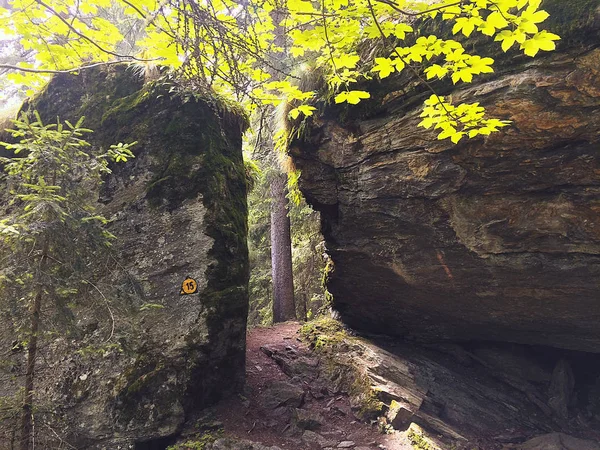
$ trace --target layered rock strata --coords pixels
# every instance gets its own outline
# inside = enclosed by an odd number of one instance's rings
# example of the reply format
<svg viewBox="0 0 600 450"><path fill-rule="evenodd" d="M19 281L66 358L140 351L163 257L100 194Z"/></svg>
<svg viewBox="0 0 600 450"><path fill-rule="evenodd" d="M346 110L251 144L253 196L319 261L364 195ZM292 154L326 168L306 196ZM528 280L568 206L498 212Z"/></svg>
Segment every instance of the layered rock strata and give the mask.
<svg viewBox="0 0 600 450"><path fill-rule="evenodd" d="M557 50L531 59L512 51L504 55L495 43L476 41L468 43L481 51L489 50L496 59L495 73L478 79L474 84L434 84L439 94L451 95L454 101L480 102L492 116L513 121L510 127L486 137L462 140L458 145L436 139L436 134L417 127L422 101L431 94L407 75L368 84L373 98L354 108L326 106L324 117L311 121L290 152L301 173L300 188L322 216L322 227L335 268L329 276L328 288L334 297L333 305L347 324L358 329L428 341L451 340L486 340L535 344L600 353L600 122L600 24L599 1L560 2L547 0L543 6L552 15L546 28L563 36Z"/></svg>

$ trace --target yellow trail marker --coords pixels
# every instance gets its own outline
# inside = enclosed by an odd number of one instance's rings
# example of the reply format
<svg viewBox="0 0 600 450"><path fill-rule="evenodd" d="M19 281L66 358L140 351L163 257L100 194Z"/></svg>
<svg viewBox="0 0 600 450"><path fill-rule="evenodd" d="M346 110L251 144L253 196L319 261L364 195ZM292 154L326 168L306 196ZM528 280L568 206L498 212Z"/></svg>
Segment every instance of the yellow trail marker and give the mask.
<svg viewBox="0 0 600 450"><path fill-rule="evenodd" d="M190 277L186 277L182 284L180 292L180 295L188 295L196 293L198 289L197 281Z"/></svg>

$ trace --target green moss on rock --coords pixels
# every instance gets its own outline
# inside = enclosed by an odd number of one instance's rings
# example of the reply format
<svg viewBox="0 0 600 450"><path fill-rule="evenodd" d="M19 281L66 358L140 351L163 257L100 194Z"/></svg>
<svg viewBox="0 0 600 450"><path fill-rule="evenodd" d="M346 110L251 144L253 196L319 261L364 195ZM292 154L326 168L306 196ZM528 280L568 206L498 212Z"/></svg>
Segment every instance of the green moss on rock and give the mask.
<svg viewBox="0 0 600 450"><path fill-rule="evenodd" d="M189 439L184 440L183 442L168 447L167 450L205 450L210 449L213 443L223 435L222 431L216 431L218 432L205 433Z"/></svg>
<svg viewBox="0 0 600 450"><path fill-rule="evenodd" d="M202 216L197 225L199 233L209 236L213 247L200 249L208 265L203 275L207 283L198 296L202 306L196 309L197 320L175 337L181 345L170 348L153 334L132 338L128 345L127 357L133 355L136 359L115 378L107 414L120 433L145 429L157 423L163 436L175 432L186 414L202 408L227 393L239 389L243 384L245 355L245 328L248 303L247 285L249 273L246 241L247 231L246 177L241 148L242 135L248 121L237 109L208 94L201 95L185 90L168 78L145 84L126 65L82 71L78 76L63 74L56 76L47 89L24 107L38 110L46 122L52 122L58 114L62 120L76 121L82 115L87 116L84 125L94 131L89 140L97 148L121 142L139 141L133 150L137 157L128 164L111 166L113 173L99 195L115 212L142 211L158 219L184 207L185 202L202 201ZM143 330L147 325L137 323L136 330ZM129 233L124 221L117 224ZM132 322L138 319L132 307ZM143 297L142 289L134 295ZM122 359L120 368L128 363Z"/></svg>
<svg viewBox="0 0 600 450"><path fill-rule="evenodd" d="M164 367L164 363L159 361L151 360L145 355L142 355L133 366L126 370L118 381L116 388L117 391L116 396L122 399L127 398L135 401L135 396L139 394L145 387L151 384L153 380L157 378Z"/></svg>
<svg viewBox="0 0 600 450"><path fill-rule="evenodd" d="M413 424L407 431L406 436L410 443L412 447L416 450L438 450L438 447L431 443L425 436L422 430L417 426Z"/></svg>
<svg viewBox="0 0 600 450"><path fill-rule="evenodd" d="M596 27L595 31L589 32L593 28L594 22L600 21L600 0L544 0L542 7L550 13L549 19L543 24L545 28L561 36L562 42L559 42L559 47L567 45L572 45L588 43L597 43L599 36L598 30L600 27Z"/></svg>
<svg viewBox="0 0 600 450"><path fill-rule="evenodd" d="M382 412L384 404L379 400L377 391L373 389L369 377L353 364L349 354L354 338L349 336L343 324L336 320L329 318L322 318L305 324L300 331L303 337L315 351L319 353L321 357L323 374L330 382L334 391L344 392L349 395L353 409L358 417L364 420L376 419Z"/></svg>
<svg viewBox="0 0 600 450"><path fill-rule="evenodd" d="M348 335L342 323L331 318L322 318L317 320L305 323L300 330L301 335L310 343L312 348L320 352L328 351L332 350L345 339Z"/></svg>
<svg viewBox="0 0 600 450"><path fill-rule="evenodd" d="M39 95L25 103L24 109L37 109L43 117L53 121L57 115L63 120L75 121L82 116L86 117L85 126L94 130L98 129L106 110L110 110L114 103L139 91L143 86L143 80L137 76L124 64L93 70L85 70L77 74L57 74Z"/></svg>

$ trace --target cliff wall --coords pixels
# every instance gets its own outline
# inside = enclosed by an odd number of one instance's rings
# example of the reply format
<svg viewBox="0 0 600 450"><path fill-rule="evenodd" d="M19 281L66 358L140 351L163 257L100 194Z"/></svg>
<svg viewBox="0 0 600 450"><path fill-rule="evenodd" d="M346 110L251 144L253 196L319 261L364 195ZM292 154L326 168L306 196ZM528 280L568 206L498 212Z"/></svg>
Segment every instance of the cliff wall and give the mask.
<svg viewBox="0 0 600 450"><path fill-rule="evenodd" d="M368 83L373 98L354 108L327 105L324 117L311 121L290 152L301 173L300 188L322 216L322 227L335 268L327 285L334 297L333 305L347 324L358 329L424 341L457 341L486 340L541 345L600 353L600 305L598 289L600 285L600 16L598 1L559 2L547 0L543 6L552 15L546 28L563 36L556 51L530 59L513 51L503 55L496 43L478 40L468 43L482 52L488 48L496 59L496 73L481 78L472 85L439 83L434 88L457 101L480 102L492 116L514 121L511 127L487 137L461 141L458 145L436 140L435 134L417 128L422 101L431 94L407 75ZM439 37L449 32L435 23L425 23L424 28L436 29Z"/></svg>

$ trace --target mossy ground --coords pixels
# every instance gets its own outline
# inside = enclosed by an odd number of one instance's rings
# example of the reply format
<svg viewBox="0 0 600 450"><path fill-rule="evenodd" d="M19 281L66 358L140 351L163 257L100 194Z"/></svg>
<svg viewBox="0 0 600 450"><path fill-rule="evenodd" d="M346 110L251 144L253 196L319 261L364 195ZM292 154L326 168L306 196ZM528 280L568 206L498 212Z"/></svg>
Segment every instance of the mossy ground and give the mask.
<svg viewBox="0 0 600 450"><path fill-rule="evenodd" d="M369 377L364 372L352 362L352 358L349 353L353 338L348 333L342 323L331 318L322 318L307 323L301 328L300 333L313 349L321 355L324 375L332 382L336 390L347 393L350 397L358 417L364 420L376 419L382 412L384 405L378 398L377 392L372 387Z"/></svg>
<svg viewBox="0 0 600 450"><path fill-rule="evenodd" d="M204 433L192 438L187 439L180 443L168 447L167 450L205 450L210 448L212 443L213 443L223 435L223 431L219 431L215 432L210 432Z"/></svg>

